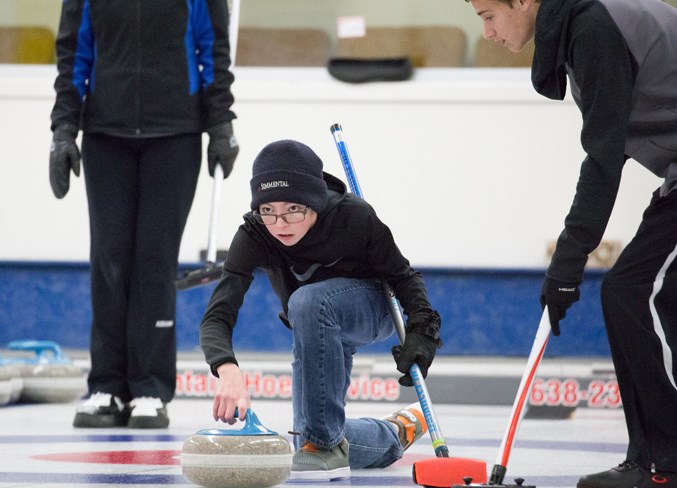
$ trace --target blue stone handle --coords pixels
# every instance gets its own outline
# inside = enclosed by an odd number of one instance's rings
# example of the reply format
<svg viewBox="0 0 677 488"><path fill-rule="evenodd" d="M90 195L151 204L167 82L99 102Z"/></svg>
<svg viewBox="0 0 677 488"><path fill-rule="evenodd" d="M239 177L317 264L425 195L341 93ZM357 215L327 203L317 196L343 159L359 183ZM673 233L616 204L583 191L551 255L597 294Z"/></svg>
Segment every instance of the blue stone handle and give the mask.
<svg viewBox="0 0 677 488"><path fill-rule="evenodd" d="M18 340L10 342L7 346L9 350L26 351L34 351L36 356L32 358L21 358L19 362L46 364L67 364L71 362L69 358L63 353L59 345L55 341L39 340Z"/></svg>
<svg viewBox="0 0 677 488"><path fill-rule="evenodd" d="M198 435L225 436L246 436L269 435L277 435L277 432L272 431L263 426L254 412L250 409L248 409L245 418L245 426L241 429L204 429L197 432ZM237 417L238 413L236 408L235 417Z"/></svg>

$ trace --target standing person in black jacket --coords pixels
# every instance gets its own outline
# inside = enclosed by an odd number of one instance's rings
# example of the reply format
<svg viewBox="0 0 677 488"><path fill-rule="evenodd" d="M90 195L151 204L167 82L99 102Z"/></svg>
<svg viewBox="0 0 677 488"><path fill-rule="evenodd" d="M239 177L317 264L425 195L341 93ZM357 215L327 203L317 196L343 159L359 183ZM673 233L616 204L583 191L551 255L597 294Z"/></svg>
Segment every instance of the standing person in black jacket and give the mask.
<svg viewBox="0 0 677 488"><path fill-rule="evenodd" d="M225 178L230 174L239 149L231 123L233 119L228 24L227 0L72 0L64 2L57 41L58 73L55 84L56 100L51 116L53 136L50 158L50 182L56 198L63 198L69 189L70 170L79 175L81 161L75 137L82 128L82 156L89 209L92 310L93 314L90 344L92 367L87 380L91 397L75 411L75 427L104 427L128 425L137 428L164 428L170 423L165 406L174 397L176 376L175 291L179 245L193 200L201 164L203 131L209 132L208 163L210 176L220 164Z"/></svg>
<svg viewBox="0 0 677 488"><path fill-rule="evenodd" d="M425 376L439 346L440 316L430 305L422 277L401 254L389 229L363 199L347 193L344 183L323 171L322 161L307 145L291 140L272 142L261 150L253 165L251 212L247 213L231 244L220 281L214 291L202 321L200 339L205 356L213 374L219 378L213 409L214 418L233 424L237 407L239 420L244 420L249 403L248 393L233 350L232 335L243 300L258 268L265 271L282 305L280 317L292 331L292 401L297 450L292 465L291 479L323 481L349 476L351 468L384 468L402 457L404 450L428 430L419 404L415 403L383 419L345 419L345 398L350 382L353 357L359 347L387 339L395 330L379 280L384 279L392 286L408 318L406 339L403 346L395 346L393 352L398 370L406 375L399 380L402 385L413 385L408 370L415 361Z"/></svg>
<svg viewBox="0 0 677 488"><path fill-rule="evenodd" d="M605 277L602 287L602 307L630 439L626 460L615 468L580 478L578 488L677 488L677 368L673 356L677 351L677 9L656 0L469 0L484 23L483 35L517 52L533 38L535 45L532 73L533 86L540 94L553 99L564 99L567 83L583 117L581 141L587 156L582 164L574 201L566 220L542 288L541 304L548 307L553 334L559 336L559 323L568 308L579 298L579 287L588 255L599 244L613 208L626 159L631 158L665 181L653 194L637 233Z"/></svg>

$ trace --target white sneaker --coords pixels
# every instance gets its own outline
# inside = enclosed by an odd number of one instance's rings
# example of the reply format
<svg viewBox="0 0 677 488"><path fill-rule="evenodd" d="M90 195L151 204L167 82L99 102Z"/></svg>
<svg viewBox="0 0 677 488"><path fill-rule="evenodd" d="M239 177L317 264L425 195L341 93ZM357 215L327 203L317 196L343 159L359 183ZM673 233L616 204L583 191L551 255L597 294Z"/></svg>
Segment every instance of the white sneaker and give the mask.
<svg viewBox="0 0 677 488"><path fill-rule="evenodd" d="M128 426L132 428L148 429L167 428L169 424L169 418L167 414L166 405L163 401L158 398L150 397L141 397L133 399L130 403L131 409L131 416L129 417Z"/></svg>
<svg viewBox="0 0 677 488"><path fill-rule="evenodd" d="M127 425L130 414L129 407L122 402L119 398L108 393L96 392L89 397L85 402L76 409L76 414L73 423L73 427L94 428L117 427Z"/></svg>

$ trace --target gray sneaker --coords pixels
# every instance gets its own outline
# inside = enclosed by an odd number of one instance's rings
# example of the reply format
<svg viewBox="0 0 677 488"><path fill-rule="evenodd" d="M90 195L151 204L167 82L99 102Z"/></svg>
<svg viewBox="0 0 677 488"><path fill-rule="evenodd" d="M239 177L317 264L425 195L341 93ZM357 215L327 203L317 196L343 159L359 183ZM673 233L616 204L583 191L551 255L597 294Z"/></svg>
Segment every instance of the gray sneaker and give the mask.
<svg viewBox="0 0 677 488"><path fill-rule="evenodd" d="M289 481L330 481L336 479L350 477L349 457L349 442L344 438L338 445L330 449L321 448L310 442L307 442L294 454Z"/></svg>

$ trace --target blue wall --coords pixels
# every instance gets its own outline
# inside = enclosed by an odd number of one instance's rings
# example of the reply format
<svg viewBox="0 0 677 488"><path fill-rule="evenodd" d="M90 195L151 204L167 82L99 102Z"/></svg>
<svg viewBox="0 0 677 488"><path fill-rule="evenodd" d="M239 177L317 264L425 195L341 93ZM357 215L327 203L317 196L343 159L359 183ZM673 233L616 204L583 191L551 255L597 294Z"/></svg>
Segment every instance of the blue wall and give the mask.
<svg viewBox="0 0 677 488"><path fill-rule="evenodd" d="M538 298L544 270L435 269L424 269L423 273L432 304L442 315L444 345L439 354L473 356L524 356L528 355L541 314ZM54 339L65 349L88 349L91 314L88 263L0 262L0 348L12 340L29 339ZM561 325L562 335L549 342L546 356L588 356L609 357L609 352L599 301L602 272L592 271L587 273L581 288L581 300L571 308ZM278 320L279 303L264 274L260 273L256 277L243 305L235 332L236 351L286 352L290 350L291 335ZM177 337L179 351L199 351L198 336L199 323L214 285L210 285L178 292L177 313ZM396 339L365 349L374 353L388 352ZM182 270L196 269L200 265L183 265Z"/></svg>

